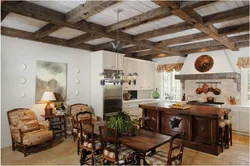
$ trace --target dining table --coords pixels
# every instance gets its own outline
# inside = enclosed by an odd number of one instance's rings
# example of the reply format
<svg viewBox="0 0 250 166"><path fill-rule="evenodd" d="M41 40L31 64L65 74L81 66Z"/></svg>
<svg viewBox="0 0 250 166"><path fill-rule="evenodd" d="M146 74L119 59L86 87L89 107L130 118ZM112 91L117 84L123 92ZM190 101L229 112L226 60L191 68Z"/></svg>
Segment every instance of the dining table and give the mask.
<svg viewBox="0 0 250 166"><path fill-rule="evenodd" d="M135 136L118 135L118 142L129 148L135 151L136 159L135 163L136 165L140 165L141 158L143 160L143 164L145 164L145 156L147 152L150 152L160 146L170 141L171 138L172 137L167 135L158 133L157 132L149 131L142 129L138 129ZM99 136L100 135L99 126L103 126L105 125L105 121L96 121L98 122L93 122L94 126L94 131L95 135Z"/></svg>

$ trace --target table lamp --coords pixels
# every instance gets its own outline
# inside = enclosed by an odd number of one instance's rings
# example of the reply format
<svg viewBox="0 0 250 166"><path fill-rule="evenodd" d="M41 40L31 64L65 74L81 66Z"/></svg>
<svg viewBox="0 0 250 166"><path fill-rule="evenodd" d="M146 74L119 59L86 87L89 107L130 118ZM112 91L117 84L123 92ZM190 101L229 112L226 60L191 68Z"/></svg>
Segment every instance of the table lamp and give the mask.
<svg viewBox="0 0 250 166"><path fill-rule="evenodd" d="M52 101L56 101L56 100L55 96L53 92L46 91L46 93L45 91L41 99L41 101L42 101L48 104L46 105L45 110L45 116L52 116L53 114L53 109L50 105L51 100Z"/></svg>

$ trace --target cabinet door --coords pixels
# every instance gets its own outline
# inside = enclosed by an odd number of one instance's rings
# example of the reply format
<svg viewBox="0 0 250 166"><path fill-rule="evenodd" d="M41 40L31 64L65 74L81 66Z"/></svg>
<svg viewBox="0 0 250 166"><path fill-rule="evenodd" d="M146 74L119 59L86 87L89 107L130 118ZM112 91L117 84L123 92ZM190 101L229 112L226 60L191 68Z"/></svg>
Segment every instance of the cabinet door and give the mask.
<svg viewBox="0 0 250 166"><path fill-rule="evenodd" d="M123 67L124 60L123 55L117 55L116 59L117 57L117 70L121 70L125 69ZM124 72L125 71L123 71L123 72Z"/></svg>
<svg viewBox="0 0 250 166"><path fill-rule="evenodd" d="M216 143L217 136L216 135L216 129L218 128L217 123L217 121L215 120L203 117L195 117L197 116L193 117L193 137L194 141L199 142L210 144L212 144Z"/></svg>
<svg viewBox="0 0 250 166"><path fill-rule="evenodd" d="M243 107L242 106L240 113L241 114L240 117L241 115L240 122L240 129L242 132L246 132L249 133L249 108Z"/></svg>
<svg viewBox="0 0 250 166"><path fill-rule="evenodd" d="M154 118L156 121L156 131L159 132L159 111L151 110L144 110L143 116L148 116L146 117ZM149 124L149 127L154 128L155 127L154 124Z"/></svg>
<svg viewBox="0 0 250 166"><path fill-rule="evenodd" d="M129 73L133 74L133 73L138 71L137 68L137 61L129 59L127 59L126 62L126 66L127 70L126 71L126 75ZM138 84L138 79L135 86L132 81L130 85L127 84L129 83L125 83L128 85L124 85L128 87L127 90L137 90Z"/></svg>
<svg viewBox="0 0 250 166"><path fill-rule="evenodd" d="M113 53L105 53L103 56L103 63L104 69L115 70L116 68L116 55Z"/></svg>
<svg viewBox="0 0 250 166"><path fill-rule="evenodd" d="M146 77L147 85L147 89L154 89L155 87L155 67L153 63L149 63L147 69L147 73L148 73Z"/></svg>

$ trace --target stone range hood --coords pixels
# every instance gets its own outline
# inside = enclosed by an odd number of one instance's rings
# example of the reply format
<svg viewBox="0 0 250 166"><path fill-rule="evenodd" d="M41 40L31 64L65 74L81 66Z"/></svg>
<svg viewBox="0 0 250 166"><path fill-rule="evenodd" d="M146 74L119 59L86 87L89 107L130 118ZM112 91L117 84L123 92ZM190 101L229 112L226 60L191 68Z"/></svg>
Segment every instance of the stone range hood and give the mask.
<svg viewBox="0 0 250 166"><path fill-rule="evenodd" d="M241 77L239 73L235 72L231 72L229 73L218 73L202 74L185 74L175 75L175 79L179 79L181 81L182 85L182 89L185 90L185 80L205 80L226 79L233 79L236 84L237 82L237 91L240 91L241 89Z"/></svg>
<svg viewBox="0 0 250 166"><path fill-rule="evenodd" d="M206 80L211 80L210 82L216 81L220 79L233 79L236 84L237 82L237 91L240 91L241 85L240 80L241 82L240 75L240 70L236 64L237 60L238 60L233 51L227 50L219 50L221 51L216 51L204 53L200 53L192 54L188 55L181 70L179 75L176 75L176 79L182 80L181 81L183 90L185 90L185 80L201 80L199 81ZM196 70L194 65L196 60L199 56L204 55L208 55L213 58L214 63L213 67L208 71L205 73L200 72Z"/></svg>

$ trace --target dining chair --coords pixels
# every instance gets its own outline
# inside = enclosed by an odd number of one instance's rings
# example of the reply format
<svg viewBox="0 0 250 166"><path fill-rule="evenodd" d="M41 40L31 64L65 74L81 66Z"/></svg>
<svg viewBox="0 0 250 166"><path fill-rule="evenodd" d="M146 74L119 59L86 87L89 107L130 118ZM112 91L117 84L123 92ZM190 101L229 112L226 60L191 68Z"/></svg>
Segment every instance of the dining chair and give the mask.
<svg viewBox="0 0 250 166"><path fill-rule="evenodd" d="M99 128L100 132L100 136L102 148L102 155L103 157L102 162L103 166L105 164L104 161L107 160L107 163L112 162L116 163L115 164L115 165L119 164L120 161L124 161L125 164L130 163L134 163L134 155L133 150L119 144L117 138L117 131L111 128L106 127L104 126L100 126Z"/></svg>
<svg viewBox="0 0 250 166"><path fill-rule="evenodd" d="M81 141L80 126L81 122L92 122L92 114L90 112L86 111L84 112L78 112L76 115L76 120L75 127L74 127L77 131L77 135L76 140L77 138L77 153L79 156L80 150L80 139Z"/></svg>
<svg viewBox="0 0 250 166"><path fill-rule="evenodd" d="M81 121L80 124L80 144L81 142L80 147L81 157L80 164L83 165L86 160L88 160L89 159L85 159L88 153L89 154L91 155L91 164L94 165L95 163L95 155L100 154L101 148L102 150L100 140L96 139L95 135L94 134L94 124L90 121Z"/></svg>
<svg viewBox="0 0 250 166"><path fill-rule="evenodd" d="M145 116L140 118L139 119L139 129L141 129L151 131L156 132L156 120L154 118ZM141 159L145 160L145 155L146 155L145 153L141 153L140 155ZM148 154L153 154L157 151L154 149Z"/></svg>
<svg viewBox="0 0 250 166"><path fill-rule="evenodd" d="M154 118L145 116L140 118L139 119L139 128L142 129L150 131L154 131L155 133L156 129L156 120Z"/></svg>
<svg viewBox="0 0 250 166"><path fill-rule="evenodd" d="M145 159L147 164L152 165L181 165L182 163L183 152L184 148L185 136L185 132L181 132L183 133L178 133L175 135L171 137L170 143L169 152L167 153L160 151L158 151L154 154L146 156L146 158ZM180 144L178 145L174 145L175 138L176 139L180 139ZM179 150L179 154L178 152L177 155L173 154L173 151L177 151L175 150Z"/></svg>

